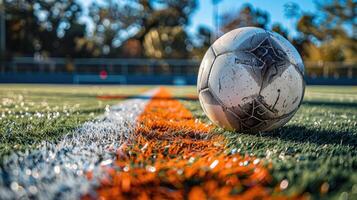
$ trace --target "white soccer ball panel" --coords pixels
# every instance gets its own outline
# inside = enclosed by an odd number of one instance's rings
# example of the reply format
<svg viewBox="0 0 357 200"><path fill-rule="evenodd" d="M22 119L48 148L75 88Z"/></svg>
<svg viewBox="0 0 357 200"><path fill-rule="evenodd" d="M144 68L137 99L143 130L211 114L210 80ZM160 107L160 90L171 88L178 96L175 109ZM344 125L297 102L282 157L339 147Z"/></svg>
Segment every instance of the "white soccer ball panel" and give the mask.
<svg viewBox="0 0 357 200"><path fill-rule="evenodd" d="M207 88L206 90L201 91L199 94L199 98L201 106L206 114L213 123L221 127L228 129L233 129L228 120L223 109L223 108L216 99L210 93Z"/></svg>
<svg viewBox="0 0 357 200"><path fill-rule="evenodd" d="M215 58L215 55L212 49L213 48L209 48L205 54L200 66L199 71L197 84L198 86L198 91L200 91L208 87L208 77L210 73L211 68Z"/></svg>
<svg viewBox="0 0 357 200"><path fill-rule="evenodd" d="M265 33L265 30L259 28L253 27L243 27L245 28L241 28L233 30L227 33L223 36L216 40L212 46L216 55L219 55L228 52L237 50L247 39L251 38L252 35L260 33Z"/></svg>
<svg viewBox="0 0 357 200"><path fill-rule="evenodd" d="M300 105L304 90L304 83L301 76L294 65L290 65L282 74L270 83L264 88L262 88L261 94L264 100L268 105L271 110L276 110L276 116L274 117L279 117L290 113L294 111Z"/></svg>
<svg viewBox="0 0 357 200"><path fill-rule="evenodd" d="M236 64L235 61L236 56L234 52L223 54L217 57L211 71L209 78L209 86L211 90L219 99L226 107L231 107L240 105L244 104L247 97L255 95L259 93L260 87L258 84L247 70L248 66L241 64Z"/></svg>

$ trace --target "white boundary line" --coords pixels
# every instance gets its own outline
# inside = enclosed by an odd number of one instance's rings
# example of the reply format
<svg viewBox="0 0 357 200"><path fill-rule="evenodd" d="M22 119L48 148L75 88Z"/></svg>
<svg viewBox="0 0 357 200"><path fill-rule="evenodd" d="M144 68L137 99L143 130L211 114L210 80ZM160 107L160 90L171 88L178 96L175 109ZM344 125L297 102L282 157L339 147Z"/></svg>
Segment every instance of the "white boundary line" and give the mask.
<svg viewBox="0 0 357 200"><path fill-rule="evenodd" d="M0 199L77 199L84 194L88 194L95 195L94 188L99 185L99 179L106 175L102 166L111 165L116 157L116 151L123 143L129 139L135 129L137 117L143 112L148 101L156 93L157 89L153 89L145 93L139 98L124 101L106 110L105 114L99 117L93 122L87 122L73 132L66 135L62 140L57 143L42 143L38 149L19 154L14 153L6 158L0 169ZM93 179L88 180L85 173L89 171L93 172Z"/></svg>

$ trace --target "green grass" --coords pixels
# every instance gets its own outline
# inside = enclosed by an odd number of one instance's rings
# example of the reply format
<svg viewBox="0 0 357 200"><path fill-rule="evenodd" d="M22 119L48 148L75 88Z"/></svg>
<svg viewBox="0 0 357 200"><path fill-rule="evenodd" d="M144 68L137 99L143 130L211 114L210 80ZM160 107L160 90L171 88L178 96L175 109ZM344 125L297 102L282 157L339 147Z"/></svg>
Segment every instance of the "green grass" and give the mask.
<svg viewBox="0 0 357 200"><path fill-rule="evenodd" d="M115 86L66 86L44 85L0 85L0 161L6 155L12 151L24 150L29 148L33 148L42 141L53 141L68 133L86 121L90 120L103 113L105 107L117 103L120 99L108 100L99 100L96 95L134 95L140 93L149 87L141 87L125 86L121 87Z"/></svg>
<svg viewBox="0 0 357 200"><path fill-rule="evenodd" d="M287 195L302 194L317 199L357 199L357 87L326 87L316 86L307 88L304 102L299 110L290 122L286 125L278 130L253 134L248 134L225 131L221 129L215 130L221 132L226 136L229 148L243 155L247 155L256 156L265 160L270 170L273 177L272 186L279 186L282 181L288 181L288 187L282 191ZM204 121L208 121L201 109L198 102L192 101L183 101L194 114L197 117ZM194 89L188 89L190 93Z"/></svg>
<svg viewBox="0 0 357 200"><path fill-rule="evenodd" d="M227 139L227 144L229 148L243 155L249 155L261 158L267 165L273 178L272 187L279 186L282 181L288 182L288 187L282 191L287 195L304 194L315 199L357 199L357 87L330 87L312 86L306 88L306 93L303 104L292 120L285 126L275 131L253 134L230 132L217 128L216 131L225 135ZM120 99L110 100L101 100L95 97L102 94L121 95L135 95L151 87L119 86L62 86L40 85L0 85L0 159L10 152L33 148L42 141L53 141L74 129L84 122L90 120L103 113L106 106L117 103ZM209 122L197 101L182 98L182 102L191 110L196 117L205 122ZM196 89L192 87L170 87L175 96L182 97L196 94Z"/></svg>

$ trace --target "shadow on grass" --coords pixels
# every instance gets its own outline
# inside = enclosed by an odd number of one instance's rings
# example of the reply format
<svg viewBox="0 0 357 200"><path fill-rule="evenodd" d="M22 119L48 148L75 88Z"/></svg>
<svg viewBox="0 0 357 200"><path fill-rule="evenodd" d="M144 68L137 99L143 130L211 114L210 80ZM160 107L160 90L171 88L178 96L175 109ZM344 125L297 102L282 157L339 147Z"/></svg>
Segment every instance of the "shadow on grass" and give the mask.
<svg viewBox="0 0 357 200"><path fill-rule="evenodd" d="M273 131L260 133L260 136L267 137L273 137L278 138L282 140L303 143L314 143L320 145L328 144L348 146L352 146L353 148L357 148L357 135L349 132L330 130L325 130L317 128L309 128L301 126L295 125L287 125L283 127Z"/></svg>

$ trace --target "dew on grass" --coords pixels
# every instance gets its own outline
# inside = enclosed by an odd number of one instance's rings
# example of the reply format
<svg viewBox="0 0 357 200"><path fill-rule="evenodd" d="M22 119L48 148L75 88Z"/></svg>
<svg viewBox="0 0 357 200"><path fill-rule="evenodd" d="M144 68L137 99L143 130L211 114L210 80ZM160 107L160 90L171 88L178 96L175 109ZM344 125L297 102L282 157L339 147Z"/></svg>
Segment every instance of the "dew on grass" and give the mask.
<svg viewBox="0 0 357 200"><path fill-rule="evenodd" d="M287 179L285 179L281 181L280 185L280 189L283 190L284 190L288 187L289 183Z"/></svg>
<svg viewBox="0 0 357 200"><path fill-rule="evenodd" d="M71 168L75 170L78 168L77 164L72 164Z"/></svg>
<svg viewBox="0 0 357 200"><path fill-rule="evenodd" d="M27 176L31 176L32 172L31 170L27 168L25 171L25 173Z"/></svg>
<svg viewBox="0 0 357 200"><path fill-rule="evenodd" d="M152 173L154 173L156 170L157 169L153 166L147 165L145 168L146 170Z"/></svg>
<svg viewBox="0 0 357 200"><path fill-rule="evenodd" d="M19 188L19 184L17 182L13 182L10 184L10 188L14 191L17 191Z"/></svg>
<svg viewBox="0 0 357 200"><path fill-rule="evenodd" d="M233 166L231 162L225 164L225 168L232 168L232 166Z"/></svg>
<svg viewBox="0 0 357 200"><path fill-rule="evenodd" d="M248 166L249 162L247 159L246 161L242 162L239 163L239 166Z"/></svg>
<svg viewBox="0 0 357 200"><path fill-rule="evenodd" d="M190 157L188 161L188 163L192 164L193 162L194 164L195 158L194 157Z"/></svg>
<svg viewBox="0 0 357 200"><path fill-rule="evenodd" d="M127 164L123 169L124 172L128 172L130 169L130 168Z"/></svg>
<svg viewBox="0 0 357 200"><path fill-rule="evenodd" d="M32 172L32 177L36 179L38 179L40 175L39 176L39 172L35 171Z"/></svg>
<svg viewBox="0 0 357 200"><path fill-rule="evenodd" d="M218 165L219 161L218 160L214 160L210 165L209 167L212 169L213 169Z"/></svg>
<svg viewBox="0 0 357 200"><path fill-rule="evenodd" d="M260 162L260 158L259 160L258 158L254 160L253 163L255 165L259 164Z"/></svg>
<svg viewBox="0 0 357 200"><path fill-rule="evenodd" d="M111 159L107 159L109 160L105 160L100 163L101 166L104 166L112 164L113 160Z"/></svg>
<svg viewBox="0 0 357 200"><path fill-rule="evenodd" d="M37 187L32 185L33 186L29 186L29 192L34 195L35 194L36 194L38 190L37 191Z"/></svg>
<svg viewBox="0 0 357 200"><path fill-rule="evenodd" d="M61 170L60 167L61 166L56 165L54 168L54 172L55 174L59 174Z"/></svg>
<svg viewBox="0 0 357 200"><path fill-rule="evenodd" d="M184 171L183 169L178 169L177 172L178 175L182 175Z"/></svg>

